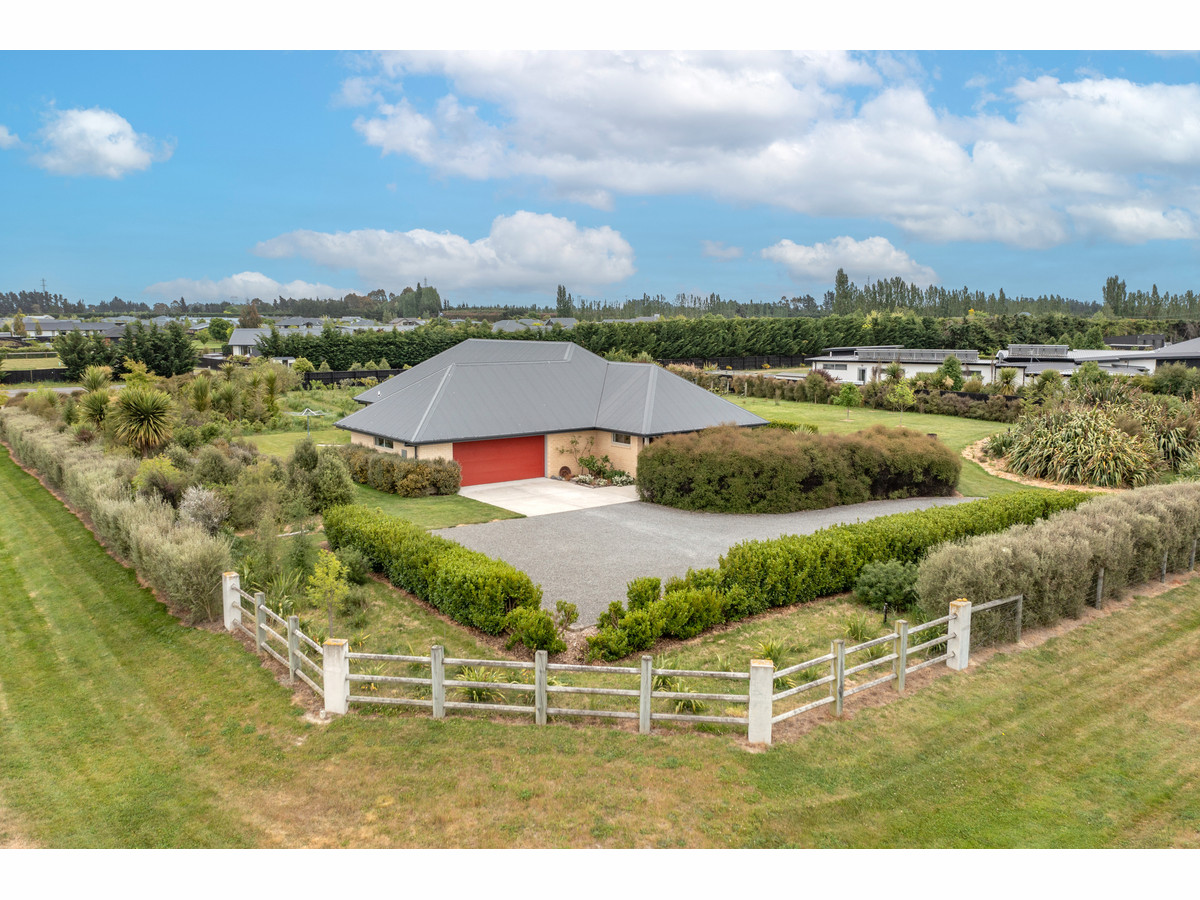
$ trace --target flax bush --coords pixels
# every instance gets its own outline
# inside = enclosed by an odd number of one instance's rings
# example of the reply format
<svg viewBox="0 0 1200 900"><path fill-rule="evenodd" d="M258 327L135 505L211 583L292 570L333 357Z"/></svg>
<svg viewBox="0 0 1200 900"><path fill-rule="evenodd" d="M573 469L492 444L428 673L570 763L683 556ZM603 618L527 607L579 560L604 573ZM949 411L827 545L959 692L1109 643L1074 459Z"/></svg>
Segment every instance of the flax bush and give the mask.
<svg viewBox="0 0 1200 900"><path fill-rule="evenodd" d="M943 545L929 554L920 565L917 582L921 610L930 617L944 615L949 601L963 596L978 604L1014 594L1024 594L1024 624L1034 627L1052 625L1065 618L1078 617L1094 596L1097 570L1105 568L1105 594L1112 597L1129 584L1144 582L1160 573L1164 552L1172 568L1182 568L1188 564L1193 540L1200 535L1200 483L1177 483L1143 488L1093 499L1073 510L1064 510L1039 522ZM1012 613L1003 609L983 612L972 624L972 643L985 644L1012 638Z"/></svg>

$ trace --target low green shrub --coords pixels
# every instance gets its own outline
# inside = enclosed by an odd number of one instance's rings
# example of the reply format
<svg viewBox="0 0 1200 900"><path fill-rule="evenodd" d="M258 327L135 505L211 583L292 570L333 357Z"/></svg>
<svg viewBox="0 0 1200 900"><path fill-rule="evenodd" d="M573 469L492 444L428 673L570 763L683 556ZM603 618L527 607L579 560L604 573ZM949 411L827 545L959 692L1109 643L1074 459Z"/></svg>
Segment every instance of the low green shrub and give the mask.
<svg viewBox="0 0 1200 900"><path fill-rule="evenodd" d="M330 508L324 516L326 538L335 550L351 547L361 552L375 570L384 572L392 583L424 599L457 621L492 634L499 634L504 628L505 618L512 609L520 607L540 608L541 590L523 573L508 564L467 549L456 543L429 533L411 522L375 509L345 505Z"/></svg>
<svg viewBox="0 0 1200 900"><path fill-rule="evenodd" d="M1164 552L1172 569L1187 567L1193 542L1200 534L1200 483L1174 483L1096 497L1077 508L1063 510L1043 520L947 544L931 552L920 564L917 582L921 611L930 618L945 615L949 601L965 597L977 604L1022 593L1024 627L1050 626L1065 618L1078 617L1094 596L1098 568L1105 568L1105 595L1114 596L1124 587L1154 578L1161 570ZM1009 605L972 616L972 646L1012 638L1014 610Z"/></svg>
<svg viewBox="0 0 1200 900"><path fill-rule="evenodd" d="M654 577L640 577L630 582L627 587L627 598L629 610L634 610L643 608L658 600L661 594L661 579Z"/></svg>
<svg viewBox="0 0 1200 900"><path fill-rule="evenodd" d="M854 586L854 592L859 601L881 612L885 607L892 610L905 610L917 601L917 594L915 586L918 568L916 564L892 560L867 563L860 572Z"/></svg>
<svg viewBox="0 0 1200 900"><path fill-rule="evenodd" d="M780 513L907 496L943 496L952 494L961 470L961 459L936 439L910 430L877 426L849 435L818 435L767 428L746 429L727 426L662 438L639 453L637 490L643 500L683 509L735 513Z"/></svg>
<svg viewBox="0 0 1200 900"><path fill-rule="evenodd" d="M384 453L359 445L346 445L338 449L353 481L383 492L408 497L456 494L461 486L461 467L456 461L440 459L422 460L404 458L394 453Z"/></svg>
<svg viewBox="0 0 1200 900"><path fill-rule="evenodd" d="M336 556L343 566L347 581L355 586L365 584L371 571L371 566L365 555L355 547L344 547L336 552Z"/></svg>
<svg viewBox="0 0 1200 900"><path fill-rule="evenodd" d="M506 614L504 621L504 629L510 636L506 646L510 650L519 644L530 650L545 650L552 654L564 651L567 646L560 638L553 617L545 610L526 607L517 607Z"/></svg>

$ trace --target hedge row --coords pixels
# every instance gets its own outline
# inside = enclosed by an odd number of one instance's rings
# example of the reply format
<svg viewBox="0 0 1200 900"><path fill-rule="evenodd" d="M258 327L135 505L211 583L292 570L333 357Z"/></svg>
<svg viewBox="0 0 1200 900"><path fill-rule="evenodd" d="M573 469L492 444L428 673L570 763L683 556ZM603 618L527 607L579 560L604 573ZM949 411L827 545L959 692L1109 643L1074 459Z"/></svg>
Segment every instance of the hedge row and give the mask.
<svg viewBox="0 0 1200 900"><path fill-rule="evenodd" d="M683 509L731 513L781 513L858 503L870 500L916 496L946 496L952 493L958 481L962 460L935 438L905 429L877 426L849 435L820 435L769 428L747 429L728 426L663 438L640 452L638 463L638 491L642 500Z"/></svg>
<svg viewBox="0 0 1200 900"><path fill-rule="evenodd" d="M408 459L391 453L381 452L359 445L349 445L338 448L354 481L380 491L406 497L456 494L461 486L461 467L456 461L439 459L427 460Z"/></svg>
<svg viewBox="0 0 1200 900"><path fill-rule="evenodd" d="M1075 618L1094 600L1098 568L1105 568L1104 594L1115 597L1125 586L1157 578L1166 553L1170 569L1185 569L1189 564L1193 541L1200 536L1200 484L1188 482L1153 486L1097 497L1078 509L1064 510L1042 521L946 545L934 550L921 562L917 582L921 608L932 617L941 616L952 599L967 598L978 604L1014 594L1024 594L1023 623L1026 628L1052 625L1064 618ZM972 646L1012 639L1014 622L1011 606L972 617Z"/></svg>
<svg viewBox="0 0 1200 900"><path fill-rule="evenodd" d="M684 579L673 579L663 586L663 600L689 605L684 621L710 618L708 592L713 592L720 607L716 624L752 616L771 608L808 602L819 597L851 590L862 567L870 562L891 560L915 562L934 546L969 536L999 532L1018 524L1030 524L1062 510L1072 509L1093 495L1073 491L1029 490L979 501L881 517L867 522L835 526L811 534L744 542L733 547L721 559L718 568L690 571ZM653 604L655 589L641 579L630 584L630 611L615 603L601 619L599 633L588 640L592 655L612 659L649 647L657 637L644 644L646 633L653 633L655 622L643 623L636 607ZM665 628L660 635L671 636Z"/></svg>
<svg viewBox="0 0 1200 900"><path fill-rule="evenodd" d="M392 583L425 600L457 621L490 634L498 634L503 630L506 613L518 607L540 608L542 591L528 576L506 563L467 549L452 541L430 534L420 527L402 518L359 506L339 506L324 513L325 534L333 549L354 548L365 556L374 570L384 573Z"/></svg>
<svg viewBox="0 0 1200 900"><path fill-rule="evenodd" d="M170 603L188 611L194 619L213 619L219 615L221 574L232 567L230 544L226 538L211 535L200 525L181 522L170 505L158 497L135 496L129 482L138 464L129 457L107 455L97 446L76 443L68 432L60 432L35 416L10 407L0 411L0 436L9 444L16 459L39 473L52 487L61 491L74 509L87 515L98 535L119 555L129 560L141 576Z"/></svg>

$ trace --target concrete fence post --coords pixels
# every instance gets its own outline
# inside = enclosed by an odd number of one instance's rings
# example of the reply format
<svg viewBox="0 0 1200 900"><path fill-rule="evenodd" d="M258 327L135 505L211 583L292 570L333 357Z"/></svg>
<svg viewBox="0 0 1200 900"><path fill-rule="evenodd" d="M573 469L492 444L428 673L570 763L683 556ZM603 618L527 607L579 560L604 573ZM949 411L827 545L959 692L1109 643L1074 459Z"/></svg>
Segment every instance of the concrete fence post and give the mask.
<svg viewBox="0 0 1200 900"><path fill-rule="evenodd" d="M548 651L538 649L535 653L535 720L537 725L547 725L548 696Z"/></svg>
<svg viewBox="0 0 1200 900"><path fill-rule="evenodd" d="M327 639L323 645L323 675L324 709L326 713L345 714L349 707L349 670L348 641L344 639Z"/></svg>
<svg viewBox="0 0 1200 900"><path fill-rule="evenodd" d="M894 652L898 658L893 662L893 672L895 676L895 690L899 693L904 692L907 664L908 642L908 630L909 626L907 620L896 620L895 627L897 637L894 643Z"/></svg>
<svg viewBox="0 0 1200 900"><path fill-rule="evenodd" d="M651 733L651 708L653 681L653 655L643 655L641 658L640 679L639 714L639 734L647 734Z"/></svg>
<svg viewBox="0 0 1200 900"><path fill-rule="evenodd" d="M845 678L845 639L836 639L831 644L831 653L834 657L831 663L833 679L831 683L831 694L834 699L834 714L839 717L843 714Z"/></svg>
<svg viewBox="0 0 1200 900"><path fill-rule="evenodd" d="M296 679L296 671L298 667L299 649L299 620L297 615L290 615L287 620L288 661L289 677L289 683L294 683Z"/></svg>
<svg viewBox="0 0 1200 900"><path fill-rule="evenodd" d="M954 670L961 671L967 668L969 661L971 618L972 605L970 601L963 599L951 602L949 612L947 651L947 666Z"/></svg>
<svg viewBox="0 0 1200 900"><path fill-rule="evenodd" d="M433 718L440 719L445 717L445 688L444 665L444 647L435 644L431 649L432 712Z"/></svg>
<svg viewBox="0 0 1200 900"><path fill-rule="evenodd" d="M222 576L222 594L224 617L224 627L229 631L234 631L240 622L240 607L238 591L240 584L240 575L236 572L224 572Z"/></svg>
<svg viewBox="0 0 1200 900"><path fill-rule="evenodd" d="M1094 606L1098 609L1102 608L1105 576L1105 570L1103 566L1098 569L1096 593Z"/></svg>
<svg viewBox="0 0 1200 900"><path fill-rule="evenodd" d="M774 677L775 667L773 661L756 659L750 661L750 667L748 725L748 741L752 744L771 744L773 709Z"/></svg>
<svg viewBox="0 0 1200 900"><path fill-rule="evenodd" d="M1021 643L1023 624L1023 608L1024 594L1017 595L1016 604L1016 634L1015 639L1016 643Z"/></svg>
<svg viewBox="0 0 1200 900"><path fill-rule="evenodd" d="M265 595L261 592L256 592L254 595L256 617L255 640L256 650L260 655L264 653L263 647L267 640L265 630L266 623L265 602Z"/></svg>

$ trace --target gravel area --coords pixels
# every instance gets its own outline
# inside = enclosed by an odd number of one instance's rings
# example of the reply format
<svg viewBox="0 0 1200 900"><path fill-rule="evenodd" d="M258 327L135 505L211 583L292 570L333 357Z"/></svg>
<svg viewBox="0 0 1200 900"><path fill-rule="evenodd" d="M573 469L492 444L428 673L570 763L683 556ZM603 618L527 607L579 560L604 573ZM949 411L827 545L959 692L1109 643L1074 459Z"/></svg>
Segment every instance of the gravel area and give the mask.
<svg viewBox="0 0 1200 900"><path fill-rule="evenodd" d="M729 547L745 540L773 538L786 534L806 534L834 524L851 523L890 514L964 502L968 498L919 498L870 502L815 511L774 515L736 515L688 512L640 502L519 519L456 527L435 532L467 547L504 560L529 574L544 590L543 606L551 610L558 599L574 602L580 610L579 627L591 626L612 600L625 600L626 585L635 577L684 575L688 569L714 566Z"/></svg>

